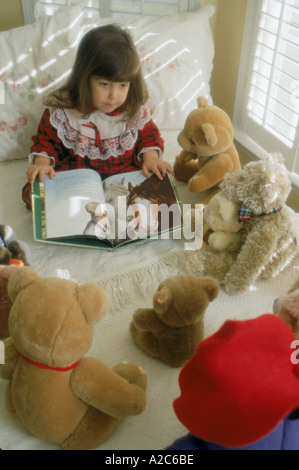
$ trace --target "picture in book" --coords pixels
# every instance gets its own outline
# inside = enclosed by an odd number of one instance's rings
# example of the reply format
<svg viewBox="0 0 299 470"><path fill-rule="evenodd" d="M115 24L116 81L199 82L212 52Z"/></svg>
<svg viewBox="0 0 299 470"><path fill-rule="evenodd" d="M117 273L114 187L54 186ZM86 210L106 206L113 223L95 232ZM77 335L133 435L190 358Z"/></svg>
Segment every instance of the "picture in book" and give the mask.
<svg viewBox="0 0 299 470"><path fill-rule="evenodd" d="M154 173L148 179L139 171L114 175L102 180L99 174L93 170L85 169L76 169L57 173L52 180L46 175L44 183L40 183L37 178L33 184L32 194L34 239L40 241L112 249L125 244L147 239L168 238L175 229L179 229L183 226L182 207L171 175L167 173L161 181Z"/></svg>

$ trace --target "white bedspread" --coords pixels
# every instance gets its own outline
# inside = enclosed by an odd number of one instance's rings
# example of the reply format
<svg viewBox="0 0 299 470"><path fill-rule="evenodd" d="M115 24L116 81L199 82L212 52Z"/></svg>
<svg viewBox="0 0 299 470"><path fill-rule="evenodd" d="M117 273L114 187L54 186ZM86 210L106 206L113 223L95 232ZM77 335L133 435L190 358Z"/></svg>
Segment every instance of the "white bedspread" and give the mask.
<svg viewBox="0 0 299 470"><path fill-rule="evenodd" d="M74 248L34 242L31 213L25 208L21 198L21 189L26 180L25 173L27 161L0 164L0 186L1 190L0 223L11 225L19 237L29 245L32 257L31 266L43 277L55 276L68 278L80 282L93 281L102 285L110 295L111 307L105 318L96 326L93 344L89 353L110 366L122 361L132 362L140 365L148 375L147 407L141 415L124 419L110 438L100 446L100 450L160 450L171 444L174 440L187 432L176 418L172 408L173 399L179 395L178 376L180 369L171 368L148 356L138 349L132 341L129 334L129 326L134 310L139 307L151 306L153 295L159 282L169 276L180 273L179 256L183 249L183 242L174 240L151 241L138 245L123 247L113 252L108 252L94 249ZM215 332L226 319L245 319L271 312L274 299L286 292L299 274L297 268L290 268L271 281L259 282L253 290L241 295L229 296L222 290L216 300L210 304L205 317L205 332L206 336ZM5 390L8 383L0 378L0 449L56 449L56 447L33 436L25 430L17 428L10 418L5 408ZM171 162L178 150L176 142L177 131L163 132L166 143L166 158ZM196 197L188 193L184 184L178 184L178 189L184 204L196 201ZM294 214L294 226L299 237L299 214Z"/></svg>

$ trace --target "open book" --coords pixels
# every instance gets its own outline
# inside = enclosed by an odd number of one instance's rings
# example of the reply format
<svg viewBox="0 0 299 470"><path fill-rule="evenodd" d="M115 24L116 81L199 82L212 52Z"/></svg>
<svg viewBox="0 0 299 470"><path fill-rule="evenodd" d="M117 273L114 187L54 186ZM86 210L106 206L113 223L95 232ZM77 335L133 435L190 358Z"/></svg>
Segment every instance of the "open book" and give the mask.
<svg viewBox="0 0 299 470"><path fill-rule="evenodd" d="M182 207L176 192L172 177L169 173L161 180L154 174L149 178L145 177L141 170L111 176L102 181L100 176L96 171L87 169L76 169L57 173L53 180L46 176L44 183L40 183L37 177L32 188L33 223L35 240L47 242L99 248L112 249L125 244L146 239L169 238L169 234L176 229L183 227Z"/></svg>

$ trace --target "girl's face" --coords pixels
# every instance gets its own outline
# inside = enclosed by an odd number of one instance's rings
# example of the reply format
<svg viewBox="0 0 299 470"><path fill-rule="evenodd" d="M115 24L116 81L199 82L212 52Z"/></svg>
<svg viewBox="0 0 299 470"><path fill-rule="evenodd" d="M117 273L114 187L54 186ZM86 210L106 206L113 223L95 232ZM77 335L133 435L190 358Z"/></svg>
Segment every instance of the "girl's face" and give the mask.
<svg viewBox="0 0 299 470"><path fill-rule="evenodd" d="M89 85L90 89L91 98L93 106L98 110L104 113L111 113L123 104L126 100L129 90L130 82L116 82L110 81L104 78L96 76L91 76Z"/></svg>

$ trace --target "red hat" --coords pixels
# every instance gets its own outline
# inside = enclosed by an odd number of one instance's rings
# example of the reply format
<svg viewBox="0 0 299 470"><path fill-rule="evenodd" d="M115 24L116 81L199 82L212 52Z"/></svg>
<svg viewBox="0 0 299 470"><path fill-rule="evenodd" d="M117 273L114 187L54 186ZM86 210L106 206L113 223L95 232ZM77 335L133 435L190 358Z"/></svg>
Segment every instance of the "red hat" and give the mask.
<svg viewBox="0 0 299 470"><path fill-rule="evenodd" d="M254 319L243 321L226 321L219 331L201 342L192 358L182 369L179 378L181 394L174 402L175 413L184 426L194 435L206 441L229 447L240 447L253 443L271 432L286 415L299 405L299 365L291 363L291 355L296 348L291 349L291 343L296 339L289 327L278 317L273 314L266 314Z"/></svg>

